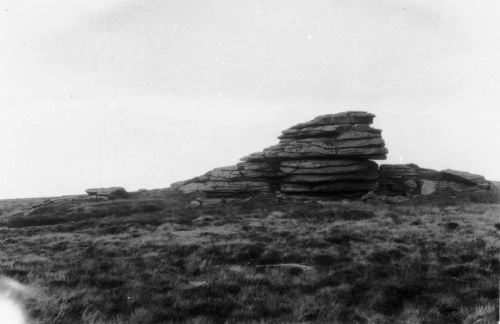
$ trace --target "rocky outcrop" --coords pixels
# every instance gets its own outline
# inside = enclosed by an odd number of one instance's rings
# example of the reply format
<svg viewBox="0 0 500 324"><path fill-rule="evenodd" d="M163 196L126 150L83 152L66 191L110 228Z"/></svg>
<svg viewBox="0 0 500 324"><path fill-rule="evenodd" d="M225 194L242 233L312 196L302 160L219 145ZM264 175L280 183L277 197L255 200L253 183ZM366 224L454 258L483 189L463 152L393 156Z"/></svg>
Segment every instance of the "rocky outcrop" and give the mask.
<svg viewBox="0 0 500 324"><path fill-rule="evenodd" d="M400 164L396 165L381 165L379 172L379 188L377 193L381 196L393 196L420 197L432 199L439 198L454 198L469 199L475 201L485 202L494 201L497 194L497 188L482 176L461 171L449 170L438 171L434 170L421 168L414 164Z"/></svg>
<svg viewBox="0 0 500 324"><path fill-rule="evenodd" d="M387 151L380 130L371 127L374 118L373 114L356 111L320 116L310 121L293 126L281 133L278 144L242 158L240 163L232 166L218 168L193 179L172 184L171 188L194 196L193 207L217 203L223 199L227 201L263 193L270 193L280 198L292 195L307 198L322 196L337 198L361 197L366 202L374 201L395 204L405 204L411 199L461 199L484 202L494 202L500 199L499 189L482 176L460 171L450 170L439 171L422 168L414 164L378 165L373 160L386 159Z"/></svg>
<svg viewBox="0 0 500 324"><path fill-rule="evenodd" d="M172 185L171 187L185 193L193 193L208 197L227 197L244 196L259 193L279 192L287 194L312 195L360 196L371 190L376 189L378 184L378 165L372 159L386 159L387 150L381 135L381 131L370 126L375 116L369 113L356 111L320 116L308 122L296 125L282 132L279 143L262 151L245 157L237 165L215 169L199 177Z"/></svg>

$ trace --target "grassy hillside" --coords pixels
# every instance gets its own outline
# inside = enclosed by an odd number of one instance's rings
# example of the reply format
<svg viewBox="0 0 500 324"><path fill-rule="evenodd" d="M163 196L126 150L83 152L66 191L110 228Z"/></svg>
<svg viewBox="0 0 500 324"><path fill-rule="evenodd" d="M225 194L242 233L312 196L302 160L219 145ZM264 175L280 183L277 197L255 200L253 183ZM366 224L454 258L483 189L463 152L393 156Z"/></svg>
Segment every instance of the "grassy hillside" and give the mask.
<svg viewBox="0 0 500 324"><path fill-rule="evenodd" d="M199 323L287 323L481 323L495 322L498 318L499 261L500 249L500 205L479 204L420 206L371 205L362 203L278 201L262 197L243 202L192 209L185 198L166 192L158 191L124 200L94 202L77 197L46 203L36 200L12 200L0 202L0 273L34 287L37 293L27 300L26 309L35 323L161 323L176 322Z"/></svg>

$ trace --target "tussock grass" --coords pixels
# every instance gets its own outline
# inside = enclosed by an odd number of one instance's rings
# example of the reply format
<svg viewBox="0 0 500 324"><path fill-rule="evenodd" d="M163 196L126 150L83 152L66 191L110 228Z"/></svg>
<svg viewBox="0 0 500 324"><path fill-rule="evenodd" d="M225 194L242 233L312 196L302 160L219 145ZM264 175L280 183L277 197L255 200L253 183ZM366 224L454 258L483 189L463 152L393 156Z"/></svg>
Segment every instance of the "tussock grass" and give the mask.
<svg viewBox="0 0 500 324"><path fill-rule="evenodd" d="M476 323L498 320L498 303L500 238L499 221L500 206L486 204L390 206L358 203L277 201L262 197L239 203L215 205L197 209L189 208L187 198L163 191L137 194L126 200L95 202L74 199L45 206L19 201L0 207L4 211L0 217L0 273L37 288L38 294L29 299L26 307L34 323L304 323Z"/></svg>

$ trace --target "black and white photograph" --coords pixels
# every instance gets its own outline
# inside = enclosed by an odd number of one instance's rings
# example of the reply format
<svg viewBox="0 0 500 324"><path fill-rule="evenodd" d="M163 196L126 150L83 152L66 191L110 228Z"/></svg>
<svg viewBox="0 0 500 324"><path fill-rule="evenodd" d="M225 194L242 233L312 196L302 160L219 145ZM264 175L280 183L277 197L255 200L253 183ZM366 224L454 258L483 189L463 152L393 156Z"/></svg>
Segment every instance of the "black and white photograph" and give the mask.
<svg viewBox="0 0 500 324"><path fill-rule="evenodd" d="M0 0L0 296L0 324L316 324L499 324L500 258L500 0L421 0Z"/></svg>

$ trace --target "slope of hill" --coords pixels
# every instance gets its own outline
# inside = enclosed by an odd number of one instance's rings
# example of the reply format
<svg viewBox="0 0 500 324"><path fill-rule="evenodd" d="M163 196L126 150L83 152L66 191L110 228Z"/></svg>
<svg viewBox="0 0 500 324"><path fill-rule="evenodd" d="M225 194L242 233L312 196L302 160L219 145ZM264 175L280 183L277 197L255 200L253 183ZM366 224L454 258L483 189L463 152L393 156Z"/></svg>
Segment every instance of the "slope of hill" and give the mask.
<svg viewBox="0 0 500 324"><path fill-rule="evenodd" d="M0 273L35 288L36 294L25 301L28 313L35 323L165 323L172 322L205 323L307 323L475 323L479 320L498 320L499 255L500 251L500 205L486 204L389 206L384 204L371 205L358 202L334 202L279 200L261 197L225 205L190 208L186 197L158 190L155 195L147 193L127 199L99 202L77 197L42 202L38 200L0 201L0 246Z"/></svg>

